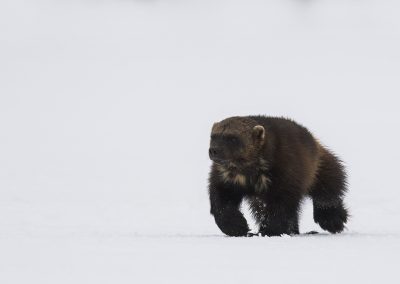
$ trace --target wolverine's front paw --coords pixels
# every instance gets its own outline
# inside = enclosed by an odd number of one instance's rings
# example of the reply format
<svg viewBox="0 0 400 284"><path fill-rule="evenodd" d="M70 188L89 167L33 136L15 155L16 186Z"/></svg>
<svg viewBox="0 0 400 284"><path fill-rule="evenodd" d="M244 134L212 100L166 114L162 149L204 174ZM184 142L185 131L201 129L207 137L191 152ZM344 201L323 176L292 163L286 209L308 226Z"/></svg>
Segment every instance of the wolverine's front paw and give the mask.
<svg viewBox="0 0 400 284"><path fill-rule="evenodd" d="M247 236L247 233L250 231L246 220L243 216L241 212L234 210L225 210L219 214L215 216L215 220L217 225L223 233L229 236L233 236L237 237L242 236Z"/></svg>
<svg viewBox="0 0 400 284"><path fill-rule="evenodd" d="M266 236L270 237L275 236L282 236L284 233L281 231L276 230L272 230L268 228L261 228L260 231L261 236Z"/></svg>
<svg viewBox="0 0 400 284"><path fill-rule="evenodd" d="M249 234L248 232L246 236L249 237L255 237L260 236L260 233L255 233L249 232Z"/></svg>
<svg viewBox="0 0 400 284"><path fill-rule="evenodd" d="M260 233L262 236L266 236L270 237L274 236L291 235L295 235L299 234L298 225L296 220L289 219L287 220L272 220L267 224L261 224L260 229Z"/></svg>

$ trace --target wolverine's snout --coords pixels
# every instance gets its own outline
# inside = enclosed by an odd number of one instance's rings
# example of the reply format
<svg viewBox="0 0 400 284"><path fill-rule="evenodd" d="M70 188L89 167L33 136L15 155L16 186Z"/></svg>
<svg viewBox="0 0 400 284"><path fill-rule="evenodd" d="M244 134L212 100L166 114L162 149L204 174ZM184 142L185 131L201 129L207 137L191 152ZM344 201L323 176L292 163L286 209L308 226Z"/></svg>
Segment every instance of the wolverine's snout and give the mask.
<svg viewBox="0 0 400 284"><path fill-rule="evenodd" d="M223 157L222 152L223 152L220 148L214 147L210 147L209 150L209 156L211 160L218 163L223 161Z"/></svg>

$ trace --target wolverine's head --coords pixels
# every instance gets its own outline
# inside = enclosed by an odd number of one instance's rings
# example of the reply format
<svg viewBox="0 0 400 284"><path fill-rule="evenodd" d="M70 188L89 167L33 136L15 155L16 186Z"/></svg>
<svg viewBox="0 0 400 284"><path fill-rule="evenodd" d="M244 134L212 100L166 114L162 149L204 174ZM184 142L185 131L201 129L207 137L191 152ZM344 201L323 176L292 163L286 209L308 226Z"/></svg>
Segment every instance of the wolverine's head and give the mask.
<svg viewBox="0 0 400 284"><path fill-rule="evenodd" d="M212 161L219 165L231 166L240 168L247 164L250 164L258 158L258 154L264 142L265 136L266 136L264 126L258 125L256 121L250 118L240 117L231 117L219 122L215 123L212 128L209 152L209 156Z"/></svg>

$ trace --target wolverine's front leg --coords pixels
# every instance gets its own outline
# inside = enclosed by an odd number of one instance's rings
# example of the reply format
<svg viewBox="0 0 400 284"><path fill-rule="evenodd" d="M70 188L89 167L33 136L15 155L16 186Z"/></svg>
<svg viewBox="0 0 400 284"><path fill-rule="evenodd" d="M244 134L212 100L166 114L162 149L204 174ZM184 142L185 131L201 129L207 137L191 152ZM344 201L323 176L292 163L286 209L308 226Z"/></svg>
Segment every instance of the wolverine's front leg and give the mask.
<svg viewBox="0 0 400 284"><path fill-rule="evenodd" d="M234 208L227 206L229 207L222 208L217 212L214 213L215 221L217 225L223 233L229 236L247 236L249 229L247 222L242 213L238 209Z"/></svg>
<svg viewBox="0 0 400 284"><path fill-rule="evenodd" d="M284 198L277 196L271 196L266 200L268 200L265 208L260 216L260 233L264 236L280 236L284 234L292 235L299 234L298 217L298 213L300 202L300 198Z"/></svg>
<svg viewBox="0 0 400 284"><path fill-rule="evenodd" d="M211 207L211 213L214 217L217 225L223 233L229 236L246 236L249 231L249 228L246 220L241 212L240 212L239 208L243 197L241 193L237 192L230 188L225 184L215 181L210 180L210 184L209 191Z"/></svg>

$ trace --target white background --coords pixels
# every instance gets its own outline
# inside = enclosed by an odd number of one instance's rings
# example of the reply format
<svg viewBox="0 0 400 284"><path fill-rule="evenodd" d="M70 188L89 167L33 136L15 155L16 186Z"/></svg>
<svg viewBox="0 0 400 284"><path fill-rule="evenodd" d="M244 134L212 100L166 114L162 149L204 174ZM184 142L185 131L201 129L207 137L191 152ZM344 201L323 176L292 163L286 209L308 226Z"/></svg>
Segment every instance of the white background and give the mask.
<svg viewBox="0 0 400 284"><path fill-rule="evenodd" d="M398 1L372 0L200 0L84 0L78 1L0 0L0 283L210 283L293 282L326 283L353 281L395 283L400 249L400 209L398 175L400 154L399 115L400 75L400 5ZM291 117L306 126L346 162L350 185L346 201L352 216L344 234L272 238L227 238L219 231L209 213L207 189L209 133L212 123L228 116L262 114ZM313 223L310 202L305 200L300 231L321 230Z"/></svg>

